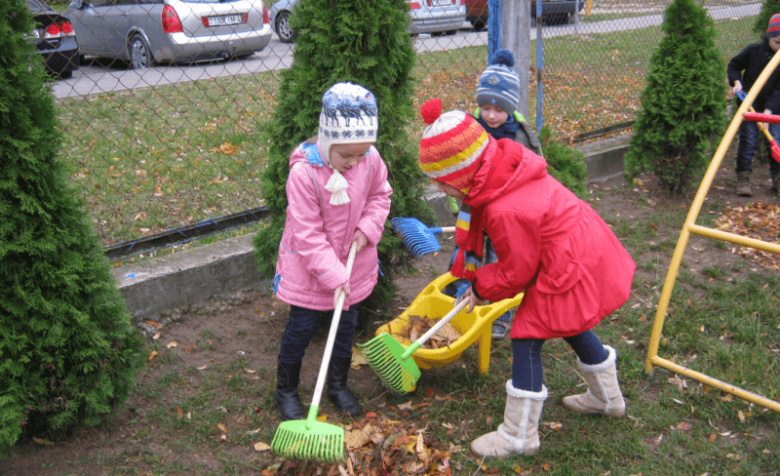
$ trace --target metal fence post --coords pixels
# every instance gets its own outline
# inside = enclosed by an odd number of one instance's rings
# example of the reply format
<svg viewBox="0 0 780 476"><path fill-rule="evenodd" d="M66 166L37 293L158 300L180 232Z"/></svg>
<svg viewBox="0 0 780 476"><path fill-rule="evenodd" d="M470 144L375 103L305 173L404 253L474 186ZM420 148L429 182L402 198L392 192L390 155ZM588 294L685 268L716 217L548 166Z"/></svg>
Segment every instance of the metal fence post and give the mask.
<svg viewBox="0 0 780 476"><path fill-rule="evenodd" d="M515 58L515 63L514 67L520 77L520 90L519 101L517 105L517 111L526 116L528 112L528 96L530 61L530 3L526 0L502 0L501 12L500 45L512 52Z"/></svg>
<svg viewBox="0 0 780 476"><path fill-rule="evenodd" d="M543 112L542 108L543 104L543 78L542 74L543 68L543 50L542 27L543 20L542 5L542 1L536 1L536 25L537 59L537 135L541 135L543 116Z"/></svg>

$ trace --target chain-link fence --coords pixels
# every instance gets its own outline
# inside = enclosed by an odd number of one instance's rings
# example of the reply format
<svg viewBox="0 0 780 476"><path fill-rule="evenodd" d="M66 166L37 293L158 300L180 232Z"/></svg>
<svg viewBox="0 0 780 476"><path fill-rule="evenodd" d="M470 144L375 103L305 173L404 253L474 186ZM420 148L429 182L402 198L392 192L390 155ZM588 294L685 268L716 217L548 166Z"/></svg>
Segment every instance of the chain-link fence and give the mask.
<svg viewBox="0 0 780 476"><path fill-rule="evenodd" d="M59 106L64 139L62 157L105 245L118 256L143 249L139 244L181 241L255 220L262 215L263 200L258 181L265 162L261 126L271 116L280 82L280 71L291 66L295 36L288 19L295 1L227 0L76 0L60 14L72 25L79 47L80 66L51 85ZM573 0L544 2L544 18L535 19L535 6L531 4L531 61L528 123L536 124L536 35L540 28L543 40L543 122L557 138L570 139L634 120L652 53L660 40L663 11L670 1ZM488 32L484 30L487 0L406 0L413 20L410 34L416 34L415 105L434 97L441 97L447 109L475 110L475 84L486 63ZM762 4L746 0L708 0L706 4L720 32L717 41L725 61L759 36L751 30ZM420 119L409 133L418 138L423 125ZM59 36L72 36L60 20Z"/></svg>

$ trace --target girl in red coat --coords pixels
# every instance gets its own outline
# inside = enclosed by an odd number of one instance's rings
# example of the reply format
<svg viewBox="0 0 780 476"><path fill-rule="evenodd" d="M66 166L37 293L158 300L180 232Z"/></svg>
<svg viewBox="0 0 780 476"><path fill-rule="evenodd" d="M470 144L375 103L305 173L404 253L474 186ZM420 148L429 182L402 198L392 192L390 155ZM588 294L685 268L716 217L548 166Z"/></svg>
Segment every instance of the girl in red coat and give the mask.
<svg viewBox="0 0 780 476"><path fill-rule="evenodd" d="M533 454L539 449L538 426L543 404L549 393L544 385L540 351L546 339L564 338L577 354L579 367L586 377L588 388L586 394L564 397L563 406L580 413L596 413L619 417L625 414L625 403L617 381L615 349L603 345L591 329L628 299L636 264L606 224L594 210L547 173L545 160L514 141L506 139L495 140L469 115L461 111L452 111L441 115L441 100L435 99L423 105L421 113L426 123L419 155L420 167L426 175L438 181L438 190L464 202L457 221L456 241L460 250L450 272L473 283L465 295L470 301L469 313L479 300L498 301L525 292L511 330L513 358L512 379L506 382L507 397L504 420L497 430L472 441L471 449L478 456L506 457L515 454ZM479 267L483 249L483 231L490 237L499 261Z"/></svg>

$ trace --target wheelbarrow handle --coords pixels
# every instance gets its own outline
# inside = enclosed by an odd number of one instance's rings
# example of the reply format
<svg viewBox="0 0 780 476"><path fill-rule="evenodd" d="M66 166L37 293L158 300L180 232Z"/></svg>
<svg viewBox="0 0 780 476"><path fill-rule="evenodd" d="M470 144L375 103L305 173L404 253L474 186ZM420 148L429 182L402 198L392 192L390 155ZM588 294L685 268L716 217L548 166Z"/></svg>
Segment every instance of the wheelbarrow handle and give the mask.
<svg viewBox="0 0 780 476"><path fill-rule="evenodd" d="M447 314L442 318L429 330L422 336L409 346L400 358L404 360L408 358L435 334L455 316L469 304L469 300L464 299L459 303Z"/></svg>

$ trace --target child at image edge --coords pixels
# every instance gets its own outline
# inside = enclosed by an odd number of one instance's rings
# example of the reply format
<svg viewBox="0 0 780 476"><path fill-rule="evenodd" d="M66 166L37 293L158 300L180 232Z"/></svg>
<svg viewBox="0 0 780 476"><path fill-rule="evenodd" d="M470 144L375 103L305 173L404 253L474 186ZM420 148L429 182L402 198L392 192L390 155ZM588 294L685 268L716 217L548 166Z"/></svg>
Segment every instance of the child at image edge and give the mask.
<svg viewBox="0 0 780 476"><path fill-rule="evenodd" d="M727 69L728 81L735 93L743 90L746 94L753 86L756 80L780 47L780 14L776 14L771 17L768 28L761 43L750 44L728 62ZM735 193L740 196L752 196L752 190L750 186L750 175L752 171L752 160L758 148L758 141L764 139L758 128L757 123L744 120L740 126L736 165L737 184ZM753 108L766 114L780 113L780 69L775 69L753 102ZM770 173L773 193L778 194L780 185L780 163L770 158ZM780 140L780 125L770 124L768 130L775 141ZM737 99L740 105L741 100Z"/></svg>
<svg viewBox="0 0 780 476"><path fill-rule="evenodd" d="M317 137L300 144L291 154L289 175L286 186L288 205L284 233L280 244L274 287L277 297L290 305L289 319L283 334L278 357L277 384L274 399L283 420L302 419L306 416L297 390L304 352L316 332L320 310L333 312L338 291L346 294L328 372L327 395L336 407L352 416L360 414L360 406L347 385L358 313L358 303L369 296L377 282L378 268L377 248L390 208L391 187L387 179L387 169L379 153L372 145L377 140L378 116L376 99L368 89L349 83L336 83L324 94ZM352 242L357 241L358 249L351 275L347 274L346 263Z"/></svg>
<svg viewBox="0 0 780 476"><path fill-rule="evenodd" d="M463 296L470 300L469 313L480 298L494 302L525 292L512 326L512 378L506 382L507 398L503 422L496 430L472 441L471 450L479 457L499 457L534 453L539 449L538 424L548 392L544 385L540 352L546 339L561 337L573 348L578 357L578 365L587 382L588 392L563 398L563 405L573 411L619 417L625 414L625 404L617 379L615 349L603 345L591 329L628 299L636 266L629 254L596 212L547 173L545 160L511 139L492 139L470 114L454 110L441 116L441 100L435 99L424 104L421 112L426 124L419 152L420 167L427 176L437 180L439 191L461 200L470 207L470 215L457 222L456 241L460 250L451 271L455 276L470 280L471 286ZM483 231L492 241L499 261L479 267L483 245Z"/></svg>

